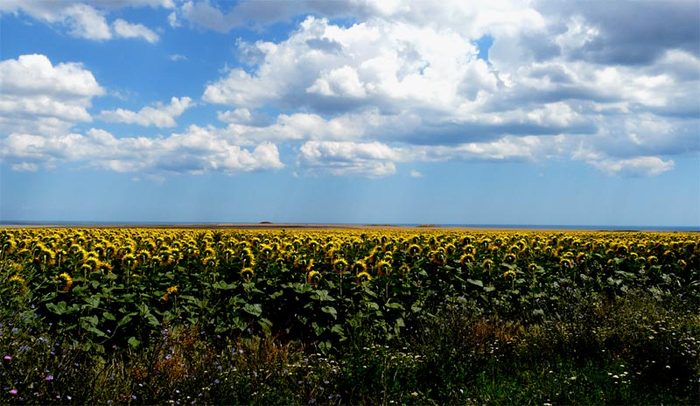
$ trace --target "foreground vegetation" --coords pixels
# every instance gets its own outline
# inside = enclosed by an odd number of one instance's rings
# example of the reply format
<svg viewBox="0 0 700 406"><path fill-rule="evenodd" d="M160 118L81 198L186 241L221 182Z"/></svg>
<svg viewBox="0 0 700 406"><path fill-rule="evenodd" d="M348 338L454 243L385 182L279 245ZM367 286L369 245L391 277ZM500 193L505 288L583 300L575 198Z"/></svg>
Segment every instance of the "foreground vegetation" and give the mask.
<svg viewBox="0 0 700 406"><path fill-rule="evenodd" d="M301 404L588 403L700 403L700 235L683 233L524 232L509 231L368 229L300 230L75 229L0 229L0 398L3 403L204 403Z"/></svg>

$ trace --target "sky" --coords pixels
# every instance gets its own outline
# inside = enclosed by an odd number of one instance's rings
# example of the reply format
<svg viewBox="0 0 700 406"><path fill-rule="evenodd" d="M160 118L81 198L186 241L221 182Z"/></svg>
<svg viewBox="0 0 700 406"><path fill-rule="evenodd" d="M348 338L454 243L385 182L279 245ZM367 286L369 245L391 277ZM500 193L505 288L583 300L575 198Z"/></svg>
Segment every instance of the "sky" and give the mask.
<svg viewBox="0 0 700 406"><path fill-rule="evenodd" d="M239 222L392 223L651 226L700 226L700 4L696 1L385 1L363 0L336 1L92 0L5 0L0 3L0 222Z"/></svg>

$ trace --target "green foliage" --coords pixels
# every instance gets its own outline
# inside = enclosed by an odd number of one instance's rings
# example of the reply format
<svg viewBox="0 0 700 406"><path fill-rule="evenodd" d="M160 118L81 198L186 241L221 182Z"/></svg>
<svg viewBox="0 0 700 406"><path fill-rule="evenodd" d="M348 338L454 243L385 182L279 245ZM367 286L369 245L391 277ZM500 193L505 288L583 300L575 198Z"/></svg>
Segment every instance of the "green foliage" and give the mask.
<svg viewBox="0 0 700 406"><path fill-rule="evenodd" d="M3 400L14 402L143 403L190 402L271 404L284 403L532 403L697 403L700 343L700 239L696 234L598 233L376 230L234 231L128 229L0 229L0 351L12 358L3 362L0 377Z"/></svg>

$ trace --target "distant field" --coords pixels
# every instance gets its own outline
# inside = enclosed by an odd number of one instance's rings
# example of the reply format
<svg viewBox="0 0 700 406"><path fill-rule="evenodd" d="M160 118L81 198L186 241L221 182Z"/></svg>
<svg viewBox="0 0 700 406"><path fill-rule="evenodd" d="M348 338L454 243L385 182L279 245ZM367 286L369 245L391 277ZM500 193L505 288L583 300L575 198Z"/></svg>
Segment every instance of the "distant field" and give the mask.
<svg viewBox="0 0 700 406"><path fill-rule="evenodd" d="M699 403L700 383L700 234L687 232L606 232L584 231L281 224L206 225L130 227L7 227L0 230L0 352L5 354L0 377L4 402L155 403L179 402L230 403L438 403Z"/></svg>

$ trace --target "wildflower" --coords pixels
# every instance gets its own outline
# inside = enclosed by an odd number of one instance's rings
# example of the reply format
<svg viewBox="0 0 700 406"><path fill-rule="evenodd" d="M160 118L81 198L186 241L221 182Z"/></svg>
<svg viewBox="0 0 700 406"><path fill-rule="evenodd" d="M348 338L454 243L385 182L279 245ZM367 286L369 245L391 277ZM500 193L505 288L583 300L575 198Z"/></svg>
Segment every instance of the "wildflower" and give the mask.
<svg viewBox="0 0 700 406"><path fill-rule="evenodd" d="M168 302L170 297L170 295L174 294L178 292L178 290L177 286L171 286L166 289L166 292L163 296L163 300L166 302Z"/></svg>
<svg viewBox="0 0 700 406"><path fill-rule="evenodd" d="M9 278L10 283L11 282L14 282L20 284L20 285L24 285L26 282L26 280L20 276L18 275L14 275Z"/></svg>
<svg viewBox="0 0 700 406"><path fill-rule="evenodd" d="M18 390L14 388L10 390L9 393L12 396L17 396L18 394Z"/></svg>
<svg viewBox="0 0 700 406"><path fill-rule="evenodd" d="M45 381L50 382L54 380L54 376L52 374L48 374L45 378Z"/></svg>
<svg viewBox="0 0 700 406"><path fill-rule="evenodd" d="M8 362L12 361L12 356L10 355L6 355L3 357L3 361Z"/></svg>

